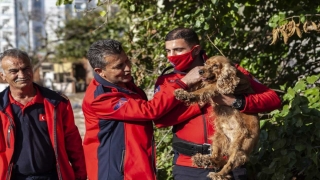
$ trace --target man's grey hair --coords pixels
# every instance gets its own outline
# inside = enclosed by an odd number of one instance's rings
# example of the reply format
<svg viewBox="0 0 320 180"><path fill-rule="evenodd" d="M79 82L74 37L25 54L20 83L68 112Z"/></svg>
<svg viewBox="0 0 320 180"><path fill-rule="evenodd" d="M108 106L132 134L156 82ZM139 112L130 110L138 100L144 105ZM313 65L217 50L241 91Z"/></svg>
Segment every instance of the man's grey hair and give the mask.
<svg viewBox="0 0 320 180"><path fill-rule="evenodd" d="M121 54L123 51L123 49L120 42L112 39L107 39L103 40L99 40L93 43L90 47L87 53L87 58L89 62L93 69L95 68L99 68L103 69L106 67L107 63L105 60L105 58L106 56L117 55Z"/></svg>
<svg viewBox="0 0 320 180"><path fill-rule="evenodd" d="M12 48L14 49L10 49L6 50L2 53L0 53L0 69L3 74L3 70L1 64L1 63L4 57L12 57L23 60L30 61L31 63L31 61L27 53L26 52L21 50L17 48Z"/></svg>

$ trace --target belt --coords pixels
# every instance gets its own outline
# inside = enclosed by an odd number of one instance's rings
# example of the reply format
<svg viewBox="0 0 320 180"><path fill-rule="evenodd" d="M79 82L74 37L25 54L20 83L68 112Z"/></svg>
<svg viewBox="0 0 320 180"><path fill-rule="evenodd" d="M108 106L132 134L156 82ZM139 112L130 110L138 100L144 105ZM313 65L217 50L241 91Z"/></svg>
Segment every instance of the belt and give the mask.
<svg viewBox="0 0 320 180"><path fill-rule="evenodd" d="M180 153L184 155L191 156L195 155L196 153L205 154L210 154L211 152L211 145L206 143L202 144L197 144L187 141L184 140L177 137L175 133L173 136L173 149Z"/></svg>

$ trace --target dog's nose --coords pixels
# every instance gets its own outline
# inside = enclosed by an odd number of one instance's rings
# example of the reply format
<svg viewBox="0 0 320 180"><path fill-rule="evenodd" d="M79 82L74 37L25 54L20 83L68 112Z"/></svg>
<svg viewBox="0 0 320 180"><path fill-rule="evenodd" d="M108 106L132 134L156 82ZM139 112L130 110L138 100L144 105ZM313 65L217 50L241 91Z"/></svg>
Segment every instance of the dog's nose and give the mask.
<svg viewBox="0 0 320 180"><path fill-rule="evenodd" d="M200 75L204 74L204 70L202 69L201 69L198 71Z"/></svg>

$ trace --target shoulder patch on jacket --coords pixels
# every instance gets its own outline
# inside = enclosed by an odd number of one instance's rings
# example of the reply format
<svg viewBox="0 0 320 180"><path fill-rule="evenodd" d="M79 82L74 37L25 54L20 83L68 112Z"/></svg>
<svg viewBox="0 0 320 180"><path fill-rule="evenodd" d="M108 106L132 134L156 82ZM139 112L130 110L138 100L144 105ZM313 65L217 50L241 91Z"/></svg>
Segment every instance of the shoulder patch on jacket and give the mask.
<svg viewBox="0 0 320 180"><path fill-rule="evenodd" d="M128 101L126 98L120 98L116 105L115 105L113 109L116 110L118 109Z"/></svg>
<svg viewBox="0 0 320 180"><path fill-rule="evenodd" d="M160 91L160 85L159 85L155 88L154 93L154 94Z"/></svg>

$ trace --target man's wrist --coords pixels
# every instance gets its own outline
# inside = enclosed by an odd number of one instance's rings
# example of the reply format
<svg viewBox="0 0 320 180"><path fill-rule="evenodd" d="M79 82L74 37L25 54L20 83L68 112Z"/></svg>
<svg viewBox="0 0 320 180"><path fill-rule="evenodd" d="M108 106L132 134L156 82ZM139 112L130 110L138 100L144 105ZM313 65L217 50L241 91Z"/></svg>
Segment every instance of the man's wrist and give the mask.
<svg viewBox="0 0 320 180"><path fill-rule="evenodd" d="M184 89L188 89L188 85L183 81L179 79L176 79L175 81L180 87Z"/></svg>

